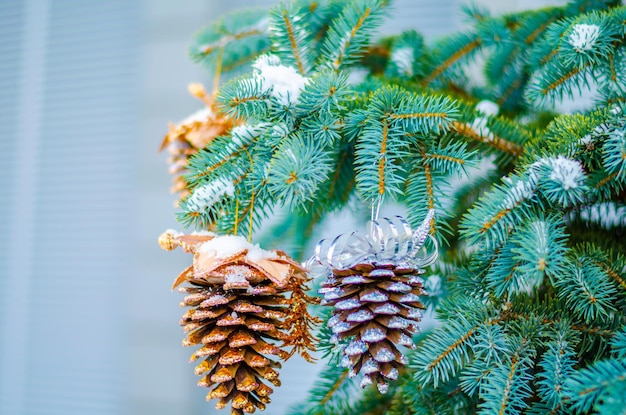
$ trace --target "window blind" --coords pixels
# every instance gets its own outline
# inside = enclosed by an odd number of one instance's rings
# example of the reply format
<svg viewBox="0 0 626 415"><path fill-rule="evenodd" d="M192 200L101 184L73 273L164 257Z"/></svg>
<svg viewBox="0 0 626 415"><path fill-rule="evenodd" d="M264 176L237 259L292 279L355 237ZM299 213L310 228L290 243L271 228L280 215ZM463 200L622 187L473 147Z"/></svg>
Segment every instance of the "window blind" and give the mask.
<svg viewBox="0 0 626 415"><path fill-rule="evenodd" d="M123 406L125 355L124 284L131 277L129 233L132 225L132 174L137 125L137 67L139 43L138 28L140 17L138 1L11 0L0 3L0 164L5 172L0 176L2 191L9 198L0 206L2 277L0 299L0 345L2 352L0 382L0 414L120 414Z"/></svg>

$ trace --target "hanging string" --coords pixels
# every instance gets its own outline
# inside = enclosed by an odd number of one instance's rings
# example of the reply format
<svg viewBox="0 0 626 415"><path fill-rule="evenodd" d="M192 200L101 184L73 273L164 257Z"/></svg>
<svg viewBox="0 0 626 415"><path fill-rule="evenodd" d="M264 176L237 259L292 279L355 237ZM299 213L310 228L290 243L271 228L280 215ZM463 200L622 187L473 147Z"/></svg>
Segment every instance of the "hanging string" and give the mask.
<svg viewBox="0 0 626 415"><path fill-rule="evenodd" d="M380 211L384 196L382 195L378 195L376 199L372 204L371 209L371 221L374 221L378 219Z"/></svg>
<svg viewBox="0 0 626 415"><path fill-rule="evenodd" d="M236 237L238 232L239 218L239 200L237 197L235 200L235 215L234 230L234 234Z"/></svg>
<svg viewBox="0 0 626 415"><path fill-rule="evenodd" d="M251 194L250 209L249 221L248 238L248 242L252 242L253 221L253 214L255 203L255 193L253 190Z"/></svg>

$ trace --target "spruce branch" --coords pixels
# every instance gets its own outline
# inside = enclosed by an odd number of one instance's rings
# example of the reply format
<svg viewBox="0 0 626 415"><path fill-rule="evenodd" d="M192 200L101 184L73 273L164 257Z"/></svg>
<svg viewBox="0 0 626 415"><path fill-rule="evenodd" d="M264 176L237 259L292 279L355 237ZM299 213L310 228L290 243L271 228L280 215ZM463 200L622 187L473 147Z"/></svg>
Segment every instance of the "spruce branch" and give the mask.
<svg viewBox="0 0 626 415"><path fill-rule="evenodd" d="M537 388L539 394L542 400L546 405L548 410L559 410L564 405L563 392L564 383L574 372L576 352L573 347L576 343L567 338L567 334L570 328L562 324L557 326L557 335L555 339L547 343L547 349L544 353L539 363L542 370L538 375Z"/></svg>
<svg viewBox="0 0 626 415"><path fill-rule="evenodd" d="M293 6L282 4L272 9L270 13L270 24L269 29L272 39L274 52L287 64L294 65L301 74L306 76L311 69L312 65L310 59L312 56L312 35L309 31L307 21L302 19L300 15L296 13Z"/></svg>
<svg viewBox="0 0 626 415"><path fill-rule="evenodd" d="M615 311L616 290L614 286L610 283L608 275L598 266L588 263L573 262L570 260L566 267L565 271L555 282L555 286L558 290L559 297L565 300L566 304L571 310L573 314L587 322L591 322L597 319L608 318L610 314Z"/></svg>
<svg viewBox="0 0 626 415"><path fill-rule="evenodd" d="M456 64L461 60L472 56L478 50L482 43L478 37L470 34L462 34L445 40L440 43L435 51L435 62L442 62L431 69L429 74L422 81L424 85L429 85L451 67Z"/></svg>
<svg viewBox="0 0 626 415"><path fill-rule="evenodd" d="M332 69L338 70L345 66L358 60L366 47L370 36L373 30L380 25L383 9L387 1L379 0L352 0L346 4L340 15L334 19L328 30L326 37L322 45L323 55L324 59Z"/></svg>
<svg viewBox="0 0 626 415"><path fill-rule="evenodd" d="M348 378L348 369L340 367L333 363L326 365L322 370L322 374L313 385L305 402L292 406L288 413L295 415L305 414L308 415L329 415L350 414L352 409L351 399L357 390L356 385L352 378Z"/></svg>
<svg viewBox="0 0 626 415"><path fill-rule="evenodd" d="M196 34L189 50L189 54L193 60L200 62L214 70L219 61L223 71L228 71L236 68L242 64L248 62L269 49L270 41L267 31L267 21L264 10L241 10L228 15L216 21Z"/></svg>
<svg viewBox="0 0 626 415"><path fill-rule="evenodd" d="M586 368L578 371L572 376L566 380L563 392L564 398L566 398L572 409L579 413L583 413L588 411L602 399L604 394L610 394L612 390L618 388L623 391L626 380L626 362L615 359L601 360ZM622 405L624 402L624 394L621 397Z"/></svg>

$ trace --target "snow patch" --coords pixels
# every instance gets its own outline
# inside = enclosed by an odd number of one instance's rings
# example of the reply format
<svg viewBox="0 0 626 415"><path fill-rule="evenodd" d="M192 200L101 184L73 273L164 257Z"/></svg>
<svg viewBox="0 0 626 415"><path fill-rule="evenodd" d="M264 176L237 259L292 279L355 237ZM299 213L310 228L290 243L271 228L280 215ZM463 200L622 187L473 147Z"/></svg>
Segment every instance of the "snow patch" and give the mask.
<svg viewBox="0 0 626 415"><path fill-rule="evenodd" d="M259 136L267 127L272 124L263 122L254 125L244 124L233 127L231 131L231 136L234 143L241 146L248 144L255 138Z"/></svg>
<svg viewBox="0 0 626 415"><path fill-rule="evenodd" d="M301 92L309 79L301 75L293 67L281 65L279 58L273 55L263 55L257 59L253 66L257 71L255 77L260 84L263 91L268 92L274 97L283 105L287 106L297 103Z"/></svg>
<svg viewBox="0 0 626 415"><path fill-rule="evenodd" d="M411 47L406 46L400 48L394 49L390 58L392 63L395 64L399 71L403 74L407 76L412 76L413 74L414 51Z"/></svg>
<svg viewBox="0 0 626 415"><path fill-rule="evenodd" d="M228 272L225 276L225 282L233 284L234 283L242 283L247 281L245 275L249 273L249 269L244 266L237 266L235 267L229 267Z"/></svg>
<svg viewBox="0 0 626 415"><path fill-rule="evenodd" d="M591 136L589 133L578 140L578 144L582 146L589 146L589 145L594 143L595 141Z"/></svg>
<svg viewBox="0 0 626 415"><path fill-rule="evenodd" d="M484 138L488 141L493 141L495 137L494 135L487 126L488 117L479 116L472 122L471 128L479 135Z"/></svg>
<svg viewBox="0 0 626 415"><path fill-rule="evenodd" d="M218 236L213 232L212 232L205 230L198 230L200 231L195 231L191 233L191 235L198 236Z"/></svg>
<svg viewBox="0 0 626 415"><path fill-rule="evenodd" d="M607 229L617 226L626 226L626 207L622 206L617 206L613 203L609 202L604 202L581 209L580 216L582 219L593 223L597 223Z"/></svg>
<svg viewBox="0 0 626 415"><path fill-rule="evenodd" d="M233 196L235 191L233 182L224 178L219 178L205 185L196 188L191 196L185 202L187 209L194 212L201 212L219 201L223 196Z"/></svg>
<svg viewBox="0 0 626 415"><path fill-rule="evenodd" d="M591 50L599 36L600 31L600 27L596 25L578 24L574 26L574 27L568 38L568 42L577 52L582 53L580 52Z"/></svg>
<svg viewBox="0 0 626 415"><path fill-rule="evenodd" d="M475 109L479 112L488 116L493 116L498 114L499 112L499 106L495 102L488 100L482 100L476 105Z"/></svg>
<svg viewBox="0 0 626 415"><path fill-rule="evenodd" d="M549 177L551 180L561 184L564 190L568 190L577 188L582 180L584 180L584 173L581 164L577 161L560 156L549 159L552 171Z"/></svg>
<svg viewBox="0 0 626 415"><path fill-rule="evenodd" d="M249 250L246 256L246 260L253 262L257 262L264 259L273 259L278 257L276 253L271 251L267 251L260 248L258 244L254 245L250 243L243 236L228 235L224 235L205 242L199 247L199 251L216 257L217 258L227 258L232 256L245 250Z"/></svg>
<svg viewBox="0 0 626 415"><path fill-rule="evenodd" d="M253 249L249 249L247 254L246 259L252 262L257 262L261 260L274 259L278 257L276 253L274 252L261 249L258 244L253 246Z"/></svg>
<svg viewBox="0 0 626 415"><path fill-rule="evenodd" d="M536 184L532 181L518 180L517 182L509 191L503 202L503 207L506 209L512 209L518 204L524 200L528 199L532 197L534 193Z"/></svg>

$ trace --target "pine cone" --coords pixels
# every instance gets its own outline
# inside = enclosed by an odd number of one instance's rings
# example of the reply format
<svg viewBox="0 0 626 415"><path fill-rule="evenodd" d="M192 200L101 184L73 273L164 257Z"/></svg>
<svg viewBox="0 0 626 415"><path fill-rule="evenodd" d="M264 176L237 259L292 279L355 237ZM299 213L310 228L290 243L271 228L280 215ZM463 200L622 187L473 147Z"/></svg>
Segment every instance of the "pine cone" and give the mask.
<svg viewBox="0 0 626 415"><path fill-rule="evenodd" d="M313 339L308 328L314 320L306 311L306 301L311 299L302 293L302 285L306 280L305 271L282 251L265 251L248 243L242 237L206 235L177 235L170 232L159 237L159 242L164 249L174 249L177 245L194 254L194 264L181 273L174 283L174 287L187 281L190 285L178 289L186 295L180 305L190 307L180 322L187 334L183 346L202 345L192 355L190 361L202 360L194 372L203 378L197 384L211 389L206 399L218 399L216 408L221 409L231 402L231 414L253 413L257 408L264 409L273 390L267 383L280 387L277 370L282 365L270 355L285 360L296 351L311 360L305 349L313 350ZM285 350L285 346L295 346L290 354Z"/></svg>
<svg viewBox="0 0 626 415"><path fill-rule="evenodd" d="M364 387L372 383L376 384L381 394L388 390L388 380L397 380L400 369L407 363L406 359L398 349L397 345L414 347L411 334L417 331L417 324L421 319L424 306L420 301L420 296L427 294L423 289L423 281L417 274L422 273L407 264L381 263L360 263L346 270L333 269L333 275L325 282L320 290L324 295L324 302L335 307L329 324L337 340L352 338L343 351L342 365L349 367L351 377L362 371L365 375L360 385Z"/></svg>
<svg viewBox="0 0 626 415"><path fill-rule="evenodd" d="M169 173L173 175L173 183L172 192L180 194L181 199L189 194L187 187L187 182L184 177L190 157L202 149L217 137L228 133L238 122L218 111L213 101L208 97L204 88L199 84L189 84L190 93L204 102L207 106L191 115L176 125L170 123L168 132L161 145L161 151L167 148L170 155L168 159Z"/></svg>

